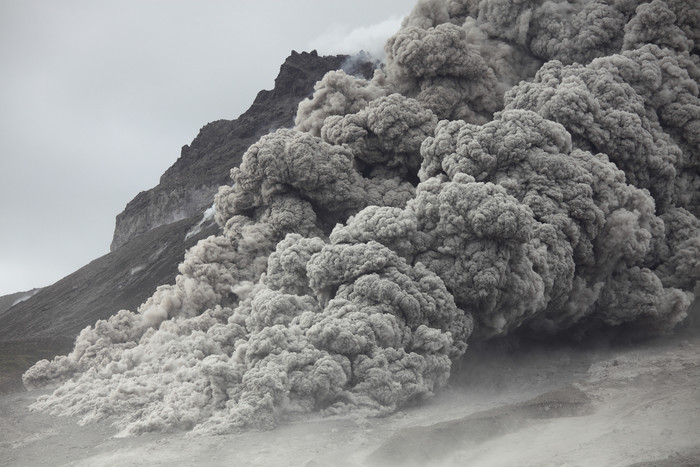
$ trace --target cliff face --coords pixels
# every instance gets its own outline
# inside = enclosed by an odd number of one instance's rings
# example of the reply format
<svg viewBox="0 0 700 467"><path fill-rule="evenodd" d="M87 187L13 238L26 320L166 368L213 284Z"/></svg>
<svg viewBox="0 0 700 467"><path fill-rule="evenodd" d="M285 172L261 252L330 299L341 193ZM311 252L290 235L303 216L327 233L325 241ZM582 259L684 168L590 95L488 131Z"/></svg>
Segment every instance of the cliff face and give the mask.
<svg viewBox="0 0 700 467"><path fill-rule="evenodd" d="M116 227L110 249L113 251L135 237L162 225L173 223L199 214L210 205L219 186L229 183L229 170L239 164L245 150L261 136L278 128L293 126L297 104L312 93L314 84L329 71L339 69L348 57L343 55L333 56L319 56L315 51L299 53L293 51L282 66L272 91L261 90L252 105L245 113L235 120L218 120L205 125L191 144L183 147L179 158L162 176L158 185L150 190L139 193L116 218ZM364 73L370 72L365 65Z"/></svg>

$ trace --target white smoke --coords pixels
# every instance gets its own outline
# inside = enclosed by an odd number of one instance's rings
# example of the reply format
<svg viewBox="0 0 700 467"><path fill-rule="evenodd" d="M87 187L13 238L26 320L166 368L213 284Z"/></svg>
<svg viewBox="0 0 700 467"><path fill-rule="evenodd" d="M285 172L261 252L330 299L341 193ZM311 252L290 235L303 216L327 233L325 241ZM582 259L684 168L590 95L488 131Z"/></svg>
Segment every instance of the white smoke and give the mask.
<svg viewBox="0 0 700 467"><path fill-rule="evenodd" d="M377 23L349 30L341 25L335 25L331 28L314 39L309 43L309 47L325 54L340 54L355 55L362 50L378 60L383 61L385 57L384 46L387 39L399 29L403 18L393 17Z"/></svg>
<svg viewBox="0 0 700 467"><path fill-rule="evenodd" d="M214 203L210 207L205 210L200 221L187 232L185 236L185 240L187 240L193 236L199 233L206 226L214 223L216 212L216 207Z"/></svg>

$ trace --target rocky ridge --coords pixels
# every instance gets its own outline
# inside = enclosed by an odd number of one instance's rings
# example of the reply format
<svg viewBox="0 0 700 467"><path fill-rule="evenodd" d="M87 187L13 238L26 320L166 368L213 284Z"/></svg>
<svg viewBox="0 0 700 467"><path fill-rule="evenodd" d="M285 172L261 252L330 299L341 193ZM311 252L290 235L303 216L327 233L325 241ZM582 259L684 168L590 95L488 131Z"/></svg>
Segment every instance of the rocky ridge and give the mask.
<svg viewBox="0 0 700 467"><path fill-rule="evenodd" d="M210 205L219 186L229 183L229 170L239 164L245 150L261 136L279 128L292 126L298 102L312 93L315 82L321 79L326 72L341 68L348 57L344 55L330 56L319 56L316 51L298 53L293 51L281 66L273 90L263 90L259 92L250 108L235 120L219 120L211 122L201 128L196 138L188 145L183 146L180 157L161 177L158 185L152 189L139 193L116 218L116 226L110 249L115 250L133 238L159 226L179 221L200 213Z"/></svg>

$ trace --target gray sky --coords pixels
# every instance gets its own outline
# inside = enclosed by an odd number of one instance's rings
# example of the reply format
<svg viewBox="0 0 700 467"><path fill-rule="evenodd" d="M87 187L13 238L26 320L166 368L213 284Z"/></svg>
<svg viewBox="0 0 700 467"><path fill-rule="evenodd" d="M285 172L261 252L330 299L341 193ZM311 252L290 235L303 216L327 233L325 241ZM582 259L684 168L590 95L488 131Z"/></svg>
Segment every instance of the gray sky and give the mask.
<svg viewBox="0 0 700 467"><path fill-rule="evenodd" d="M155 186L161 174L178 158L182 145L189 144L204 124L217 119L234 119L247 109L260 89L271 89L280 66L291 50L325 53L349 53L361 49L379 52L385 38L397 30L401 17L409 12L416 0L288 1L147 0L107 1L3 0L0 4L0 276L0 295L49 285L109 251L116 216L137 193Z"/></svg>

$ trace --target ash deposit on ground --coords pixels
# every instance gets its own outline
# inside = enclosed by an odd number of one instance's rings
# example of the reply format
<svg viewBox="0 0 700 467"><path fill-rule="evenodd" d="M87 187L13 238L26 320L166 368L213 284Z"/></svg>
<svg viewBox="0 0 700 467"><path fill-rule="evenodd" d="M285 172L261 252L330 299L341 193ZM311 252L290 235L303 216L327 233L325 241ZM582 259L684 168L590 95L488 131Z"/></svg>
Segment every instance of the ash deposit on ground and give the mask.
<svg viewBox="0 0 700 467"><path fill-rule="evenodd" d="M514 335L529 339L591 339L610 330L640 337L670 333L684 325L700 275L700 4L683 0L634 1L420 0L385 46L386 60L370 80L331 70L316 86L312 97L300 103L294 128L278 129L252 145L215 198L215 218L223 233L204 239L186 253L174 283L162 286L136 310L124 310L81 331L70 354L38 362L22 377L27 388L58 386L31 405L34 411L79 417L80 424L112 419L123 437L148 432L190 431L195 434L227 434L254 429L269 429L305 414L383 416L430 398L448 383L452 371L473 344Z"/></svg>

